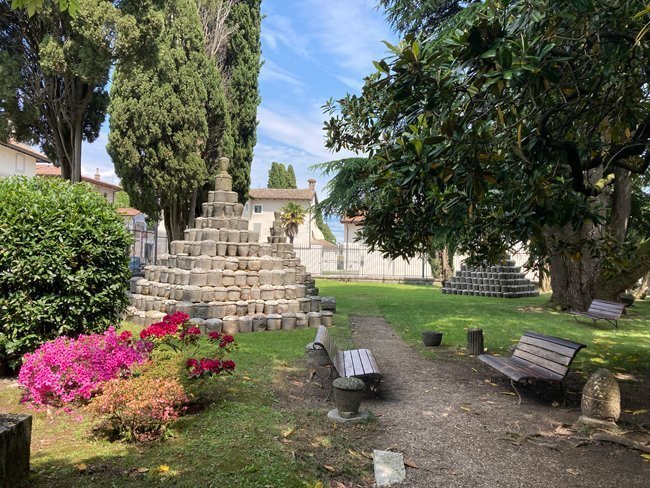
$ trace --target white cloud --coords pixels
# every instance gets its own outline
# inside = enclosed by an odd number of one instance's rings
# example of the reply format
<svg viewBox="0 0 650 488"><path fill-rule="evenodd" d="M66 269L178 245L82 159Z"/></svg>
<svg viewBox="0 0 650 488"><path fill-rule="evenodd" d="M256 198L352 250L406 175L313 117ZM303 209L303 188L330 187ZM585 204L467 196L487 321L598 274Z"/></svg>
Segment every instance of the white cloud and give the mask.
<svg viewBox="0 0 650 488"><path fill-rule="evenodd" d="M280 81L291 85L297 88L304 88L305 86L304 82L298 77L292 73L284 69L272 61L265 59L260 72L260 80L265 81Z"/></svg>
<svg viewBox="0 0 650 488"><path fill-rule="evenodd" d="M293 26L290 19L284 16L271 13L262 19L262 23L261 36L264 42L274 51L283 46L305 58L309 57L308 41L307 37L299 34Z"/></svg>
<svg viewBox="0 0 650 488"><path fill-rule="evenodd" d="M386 40L392 41L394 37L387 25L379 15L370 15L370 11L377 3L373 1L336 1L324 2L320 0L306 0L303 6L305 15L309 20L310 31L317 40L322 50L333 54L333 62L347 72L338 74L344 77L362 77L374 71L372 61L386 56L386 48L381 41Z"/></svg>

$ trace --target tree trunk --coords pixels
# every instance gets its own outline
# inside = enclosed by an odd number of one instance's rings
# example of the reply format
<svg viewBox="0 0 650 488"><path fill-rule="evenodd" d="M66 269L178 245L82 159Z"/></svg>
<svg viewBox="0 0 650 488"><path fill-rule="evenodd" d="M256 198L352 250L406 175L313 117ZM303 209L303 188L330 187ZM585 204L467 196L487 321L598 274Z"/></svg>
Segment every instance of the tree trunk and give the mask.
<svg viewBox="0 0 650 488"><path fill-rule="evenodd" d="M647 294L648 287L650 286L650 273L646 273L645 277L642 280L639 289L635 291L634 296L637 300L646 298Z"/></svg>
<svg viewBox="0 0 650 488"><path fill-rule="evenodd" d="M551 281L550 274L548 266L539 265L538 269L539 283L538 285L540 292L545 293L551 292Z"/></svg>
<svg viewBox="0 0 650 488"><path fill-rule="evenodd" d="M449 252L447 247L445 246L442 250L438 252L438 258L440 262L441 272L441 278L443 283L449 280L453 276L453 271L450 265L449 260Z"/></svg>
<svg viewBox="0 0 650 488"><path fill-rule="evenodd" d="M187 227L190 228L194 228L195 226L196 207L198 191L198 188L195 188L192 193L189 210L188 222Z"/></svg>
<svg viewBox="0 0 650 488"><path fill-rule="evenodd" d="M570 226L549 228L546 234L547 243L546 247L549 251L549 267L552 291L551 304L561 308L582 311L587 310L593 298L596 280L599 269L599 260L591 256L588 244L593 237L596 230L593 225L586 223L577 231Z"/></svg>

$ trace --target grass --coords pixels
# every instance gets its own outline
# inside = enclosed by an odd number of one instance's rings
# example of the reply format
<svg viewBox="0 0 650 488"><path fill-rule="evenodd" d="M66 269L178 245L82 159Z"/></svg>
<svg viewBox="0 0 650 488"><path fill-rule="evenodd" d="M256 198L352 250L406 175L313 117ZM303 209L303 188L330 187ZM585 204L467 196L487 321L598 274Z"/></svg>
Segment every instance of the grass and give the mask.
<svg viewBox="0 0 650 488"><path fill-rule="evenodd" d="M239 347L233 358L237 363L237 375L225 378L220 385L221 401L201 414L184 417L175 424L173 437L164 442L141 446L113 443L89 436L92 421L82 409L71 414L52 412L35 412L32 445L32 472L29 487L138 487L142 486L207 487L313 487L319 481L334 479L345 482L367 480L372 470L371 462L357 454L366 447L360 443L371 442L373 425L356 426L352 429L335 428L325 420L326 403L318 409L304 405L295 396L299 383L305 379L306 371L298 366L306 344L314 339L314 329L245 334L236 337ZM487 346L491 352L504 353L524 330L533 330L582 342L589 347L578 355L577 367L587 371L603 366L616 370L640 371L650 369L650 303L636 303L617 331L607 323L578 323L570 316L543 308L548 297L509 300L447 295L430 286L368 284L319 280L321 295L336 295L338 308L332 333L342 349L351 345L348 321L350 315L383 315L405 341L427 354L420 345L420 331L434 329L444 332L443 344L460 352L464 349L466 328L483 327ZM20 390L6 383L0 383L0 411L32 413L27 406L18 404ZM334 474L325 465L334 467Z"/></svg>
<svg viewBox="0 0 650 488"><path fill-rule="evenodd" d="M305 344L313 340L315 331L307 329L288 332L246 334L237 337L238 350L232 355L238 366L236 375L223 380L223 398L219 404L199 414L181 418L174 428L175 436L160 443L142 446L135 446L92 438L89 434L92 422L81 410L72 414L39 412L34 415L30 487L108 487L173 486L177 487L218 486L243 487L297 487L312 486L325 475L321 464L295 456L290 447L281 442L283 431L296 425L298 419L279 408L274 391L274 383L293 371L297 359L303 356ZM5 386L0 392L0 411L32 413L26 406L18 405L19 389ZM324 415L314 416L314 423L325 422Z"/></svg>
<svg viewBox="0 0 650 488"><path fill-rule="evenodd" d="M650 301L636 303L619 322L619 329L606 322L576 321L571 315L545 308L549 295L514 300L442 294L439 288L428 286L343 282L319 279L320 295L331 295L337 297L337 312L345 318L350 315L383 315L406 342L422 350L420 338L423 330L437 330L444 333L443 344L450 347L464 349L467 329L477 327L484 329L485 345L490 352L500 354L507 352L508 347L517 342L522 332L530 330L579 342L589 346L576 357L575 368L589 371L601 366L615 370L642 371L650 370Z"/></svg>

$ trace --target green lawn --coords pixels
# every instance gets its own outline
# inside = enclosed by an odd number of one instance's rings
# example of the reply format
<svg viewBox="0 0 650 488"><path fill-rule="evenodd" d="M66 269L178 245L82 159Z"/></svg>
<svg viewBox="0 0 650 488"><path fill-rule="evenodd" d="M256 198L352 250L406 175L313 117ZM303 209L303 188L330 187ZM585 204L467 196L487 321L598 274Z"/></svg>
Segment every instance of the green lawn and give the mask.
<svg viewBox="0 0 650 488"><path fill-rule="evenodd" d="M32 448L32 474L29 487L138 487L142 486L209 487L312 487L320 480L358 481L371 475L371 464L367 459L349 454L364 449L357 438L372 439L371 432L356 437L353 430L332 428L325 418L326 403L316 409L303 406L290 398L296 387L288 378L305 379L306 372L297 367L306 343L313 341L315 330L304 330L244 334L237 337L239 348L233 356L238 365L235 376L225 378L220 386L223 395L220 402L201 414L184 417L176 423L173 437L161 443L137 446L94 439L90 434L91 419L82 411L72 413L35 413ZM637 303L616 330L608 324L576 323L573 317L544 309L548 297L512 300L446 295L430 286L345 283L319 279L320 294L336 296L338 309L332 331L341 347L351 344L347 318L351 315L383 315L406 341L426 354L420 344L420 330L433 329L445 332L443 344L461 353L465 343L465 329L479 326L485 330L486 345L491 352L502 353L527 329L584 342L589 348L578 355L577 367L587 372L600 366L633 372L650 368L650 303ZM0 384L0 411L31 412L27 406L18 404L18 388ZM331 473L324 465L335 466L336 473ZM354 427L371 431L372 425ZM286 440L283 433L292 432Z"/></svg>
<svg viewBox="0 0 650 488"><path fill-rule="evenodd" d="M637 302L619 322L618 330L608 323L601 321L594 324L590 321L577 322L569 314L544 308L550 296L519 299L503 299L442 294L439 288L428 286L400 285L373 283L348 283L329 280L319 280L321 295L337 296L337 311L342 315L383 315L404 340L416 347L420 347L420 333L424 330L438 330L444 333L443 344L451 347L464 348L466 343L466 329L477 327L484 329L485 345L492 353L505 353L510 345L516 343L523 331L531 330L572 340L586 344L588 348L580 352L574 367L585 370L606 367L616 370L639 371L650 369L650 301Z"/></svg>

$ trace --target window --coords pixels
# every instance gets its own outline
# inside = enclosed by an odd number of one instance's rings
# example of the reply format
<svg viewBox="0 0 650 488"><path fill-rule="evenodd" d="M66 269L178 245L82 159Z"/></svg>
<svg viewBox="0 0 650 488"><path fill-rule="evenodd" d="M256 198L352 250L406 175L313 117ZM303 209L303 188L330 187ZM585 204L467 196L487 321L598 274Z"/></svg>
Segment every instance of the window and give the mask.
<svg viewBox="0 0 650 488"><path fill-rule="evenodd" d="M256 214L261 214L263 210L262 205L258 204L253 206L253 213Z"/></svg>
<svg viewBox="0 0 650 488"><path fill-rule="evenodd" d="M22 154L16 154L15 170L17 174L25 174L25 156Z"/></svg>

